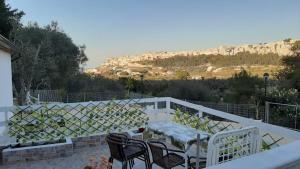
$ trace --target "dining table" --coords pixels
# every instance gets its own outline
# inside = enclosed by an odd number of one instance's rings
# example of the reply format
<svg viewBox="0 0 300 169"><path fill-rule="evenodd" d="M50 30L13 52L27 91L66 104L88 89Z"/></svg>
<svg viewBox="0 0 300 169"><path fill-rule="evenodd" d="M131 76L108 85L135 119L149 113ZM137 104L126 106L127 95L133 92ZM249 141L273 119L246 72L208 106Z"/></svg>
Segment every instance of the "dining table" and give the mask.
<svg viewBox="0 0 300 169"><path fill-rule="evenodd" d="M172 139L184 145L185 159L185 168L188 168L188 151L191 147L192 145L196 143L197 145L196 156L197 162L199 158L200 144L200 142L204 140L208 140L210 136L210 134L204 131L201 131L191 127L181 124L170 121L157 121L155 122L150 122L147 127L147 130L152 132L156 134L163 135Z"/></svg>

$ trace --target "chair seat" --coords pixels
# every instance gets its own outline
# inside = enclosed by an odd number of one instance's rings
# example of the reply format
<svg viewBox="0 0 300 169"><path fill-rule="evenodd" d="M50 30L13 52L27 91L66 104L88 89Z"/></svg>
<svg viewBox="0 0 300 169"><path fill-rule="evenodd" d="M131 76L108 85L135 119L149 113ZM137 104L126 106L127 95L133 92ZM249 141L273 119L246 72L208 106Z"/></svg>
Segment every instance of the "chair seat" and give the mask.
<svg viewBox="0 0 300 169"><path fill-rule="evenodd" d="M128 158L135 158L133 157L139 156L145 153L145 149L141 148L143 147L128 145L130 146L126 146L124 149L125 156Z"/></svg>
<svg viewBox="0 0 300 169"><path fill-rule="evenodd" d="M185 161L184 157L181 156L175 153L169 153L169 156L164 156L162 160L163 161L161 161L157 164L160 165L162 167L166 167L171 168L175 167L179 165L183 165L185 162ZM168 166L165 166L163 165L168 164Z"/></svg>

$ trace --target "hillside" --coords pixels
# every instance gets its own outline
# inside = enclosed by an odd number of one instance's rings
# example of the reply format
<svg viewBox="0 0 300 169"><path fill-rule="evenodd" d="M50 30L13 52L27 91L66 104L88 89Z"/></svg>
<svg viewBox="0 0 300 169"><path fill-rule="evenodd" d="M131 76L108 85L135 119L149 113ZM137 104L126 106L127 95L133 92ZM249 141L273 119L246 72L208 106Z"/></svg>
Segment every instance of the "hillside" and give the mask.
<svg viewBox="0 0 300 169"><path fill-rule="evenodd" d="M290 49L296 40L286 39L286 40L268 43L263 43L250 45L228 46L221 46L217 48L213 48L204 50L192 51L168 52L151 52L133 56L114 57L109 59L97 69L89 70L86 72L100 74L109 78L129 77L139 78L142 73L146 79L177 79L176 72L181 71L188 71L191 79L214 78L224 79L230 77L235 73L240 71L241 69L245 69L249 71L253 74L261 75L266 72L272 74L282 68L280 65L281 58L292 54Z"/></svg>

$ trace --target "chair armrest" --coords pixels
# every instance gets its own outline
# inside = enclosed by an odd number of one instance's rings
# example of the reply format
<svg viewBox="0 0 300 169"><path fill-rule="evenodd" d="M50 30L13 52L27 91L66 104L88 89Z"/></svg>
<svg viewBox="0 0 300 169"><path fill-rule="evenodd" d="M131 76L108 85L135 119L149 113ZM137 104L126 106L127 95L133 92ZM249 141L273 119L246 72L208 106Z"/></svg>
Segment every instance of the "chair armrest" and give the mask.
<svg viewBox="0 0 300 169"><path fill-rule="evenodd" d="M144 146L144 145L136 143L124 143L125 146L132 146L139 147L143 149L147 150Z"/></svg>
<svg viewBox="0 0 300 169"><path fill-rule="evenodd" d="M148 149L148 148L147 144L143 141L141 140L133 139L129 138L128 141L130 143L134 143L142 145L147 149Z"/></svg>
<svg viewBox="0 0 300 169"><path fill-rule="evenodd" d="M130 138L128 138L127 143L130 144L134 144L138 145L143 146L143 148L147 151L148 151L148 147L146 143L144 141Z"/></svg>
<svg viewBox="0 0 300 169"><path fill-rule="evenodd" d="M170 148L166 149L171 152L184 153L185 153L185 152L181 150L169 149ZM164 147L163 149L165 149Z"/></svg>
<svg viewBox="0 0 300 169"><path fill-rule="evenodd" d="M132 143L128 142L128 140L123 141L121 140L110 139L106 138L106 141L111 142L115 144L116 144L124 146L129 146L127 145L139 147L145 149L145 146L143 144L135 142L136 143Z"/></svg>

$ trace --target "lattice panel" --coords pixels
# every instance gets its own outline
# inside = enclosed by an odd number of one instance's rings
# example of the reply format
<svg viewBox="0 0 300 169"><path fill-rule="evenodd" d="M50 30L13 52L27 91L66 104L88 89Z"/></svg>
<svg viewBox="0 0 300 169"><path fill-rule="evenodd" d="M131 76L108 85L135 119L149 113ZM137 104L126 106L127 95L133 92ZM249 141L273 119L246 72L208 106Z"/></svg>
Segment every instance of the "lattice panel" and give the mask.
<svg viewBox="0 0 300 169"><path fill-rule="evenodd" d="M194 128L211 133L212 133L212 131L208 124L209 124L210 120L211 119L199 117L197 114L188 112L184 112L178 109L177 109L174 115L172 120L177 123L181 124Z"/></svg>
<svg viewBox="0 0 300 169"><path fill-rule="evenodd" d="M130 101L93 102L85 105L81 104L62 104L50 106L48 105L34 106L20 107L16 107L13 115L9 121L9 135L16 138L17 142L24 143L29 142L44 141L62 139L68 136L72 137L85 136L102 133L126 131L126 130L143 126L150 119L144 112L143 107L129 100Z"/></svg>
<svg viewBox="0 0 300 169"><path fill-rule="evenodd" d="M255 127L248 127L241 129L228 131L215 134L212 138L210 138L208 145L208 149L207 166L215 165L218 164L222 163L253 154L259 152L260 148L261 137L260 137L259 133L259 129Z"/></svg>
<svg viewBox="0 0 300 169"><path fill-rule="evenodd" d="M187 112L182 111L178 108L174 115L172 120L177 123L181 124L207 132L213 134L211 135L224 131L229 131L237 129L241 129L243 126L238 123L226 121L219 121L208 118L211 116L201 117L199 117L197 113ZM267 150L279 146L279 141L286 139L282 137L278 138L273 137L270 133L267 133L262 135L262 145L261 150Z"/></svg>
<svg viewBox="0 0 300 169"><path fill-rule="evenodd" d="M173 117L173 121L174 121L181 124L194 128L204 131L208 132L209 133L214 134L221 131L227 131L229 130L241 128L241 126L236 123L232 122L224 121L219 121L213 120L208 117L199 117L199 115L197 113L185 112L178 109Z"/></svg>

